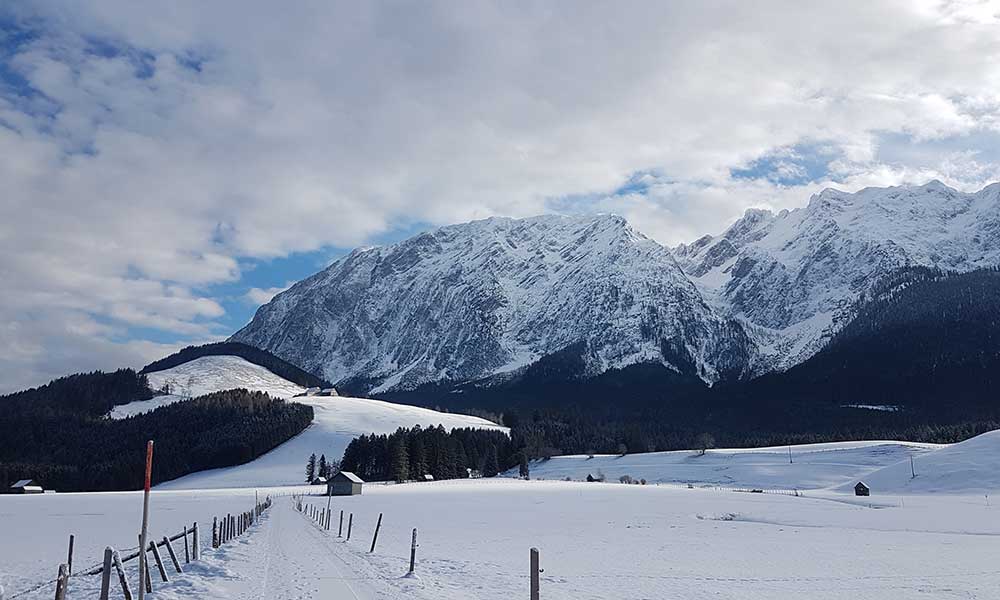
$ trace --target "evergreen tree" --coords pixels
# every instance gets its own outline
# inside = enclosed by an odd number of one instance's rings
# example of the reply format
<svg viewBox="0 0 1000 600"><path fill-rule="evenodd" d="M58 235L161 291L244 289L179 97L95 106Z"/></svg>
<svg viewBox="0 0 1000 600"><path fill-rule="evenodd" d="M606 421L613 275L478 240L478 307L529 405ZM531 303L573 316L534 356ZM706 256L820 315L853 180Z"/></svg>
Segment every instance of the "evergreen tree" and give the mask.
<svg viewBox="0 0 1000 600"><path fill-rule="evenodd" d="M310 483L315 479L316 473L317 458L314 452L310 456L307 462L306 471L306 481Z"/></svg>
<svg viewBox="0 0 1000 600"><path fill-rule="evenodd" d="M419 478L428 473L428 467L427 458L423 436L423 432L418 424L412 431L410 437L409 451L410 461L410 470L413 477Z"/></svg>
<svg viewBox="0 0 1000 600"><path fill-rule="evenodd" d="M392 479L398 482L402 482L410 479L409 459L407 447L405 430L401 430L396 434L392 444L392 463L391 467Z"/></svg>
<svg viewBox="0 0 1000 600"><path fill-rule="evenodd" d="M327 477L328 466L325 454L322 454L319 459L318 464L318 477Z"/></svg>

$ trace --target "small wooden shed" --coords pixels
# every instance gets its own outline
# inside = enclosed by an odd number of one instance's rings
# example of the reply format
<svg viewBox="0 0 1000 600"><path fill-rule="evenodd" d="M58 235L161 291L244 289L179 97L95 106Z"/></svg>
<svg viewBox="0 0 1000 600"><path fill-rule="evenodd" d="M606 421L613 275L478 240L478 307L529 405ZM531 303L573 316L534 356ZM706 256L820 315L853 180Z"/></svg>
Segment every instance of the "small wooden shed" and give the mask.
<svg viewBox="0 0 1000 600"><path fill-rule="evenodd" d="M43 488L31 479L23 479L25 480L20 480L11 486L8 492L14 494L40 494L44 492Z"/></svg>
<svg viewBox="0 0 1000 600"><path fill-rule="evenodd" d="M327 486L328 491L327 495L334 496L361 495L363 482L358 476L350 472L341 471L329 479Z"/></svg>
<svg viewBox="0 0 1000 600"><path fill-rule="evenodd" d="M327 485L328 483L328 478L323 476L316 476L311 483L313 485Z"/></svg>
<svg viewBox="0 0 1000 600"><path fill-rule="evenodd" d="M433 475L429 474L424 474L421 479L424 481L434 481L434 479Z"/></svg>
<svg viewBox="0 0 1000 600"><path fill-rule="evenodd" d="M863 482L858 481L854 488L856 496L870 496L870 488Z"/></svg>

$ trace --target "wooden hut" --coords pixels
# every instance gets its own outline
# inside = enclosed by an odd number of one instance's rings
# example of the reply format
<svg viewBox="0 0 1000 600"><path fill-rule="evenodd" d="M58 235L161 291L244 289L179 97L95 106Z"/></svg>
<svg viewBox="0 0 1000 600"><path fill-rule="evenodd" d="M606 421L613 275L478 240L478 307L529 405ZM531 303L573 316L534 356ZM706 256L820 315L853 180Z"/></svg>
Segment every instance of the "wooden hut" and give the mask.
<svg viewBox="0 0 1000 600"><path fill-rule="evenodd" d="M40 494L44 492L43 488L31 479L23 479L25 480L20 480L14 484L9 488L8 492L14 494Z"/></svg>
<svg viewBox="0 0 1000 600"><path fill-rule="evenodd" d="M350 472L341 471L329 479L327 486L328 495L334 496L361 495L363 482L358 476Z"/></svg>
<svg viewBox="0 0 1000 600"><path fill-rule="evenodd" d="M858 481L854 488L856 496L870 496L870 488L863 482Z"/></svg>

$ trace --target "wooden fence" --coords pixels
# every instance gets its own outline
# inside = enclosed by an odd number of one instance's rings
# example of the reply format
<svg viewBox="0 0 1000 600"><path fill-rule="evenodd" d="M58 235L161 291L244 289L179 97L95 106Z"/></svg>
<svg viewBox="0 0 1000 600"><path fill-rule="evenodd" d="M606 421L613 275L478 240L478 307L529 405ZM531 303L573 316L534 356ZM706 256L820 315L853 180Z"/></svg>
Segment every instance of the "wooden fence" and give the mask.
<svg viewBox="0 0 1000 600"><path fill-rule="evenodd" d="M77 577L102 575L100 600L108 600L113 586L112 574L116 575L117 584L126 600L133 600L132 588L126 576L125 564L136 559L143 553L138 546L123 555L111 545L105 548L103 562L78 572L73 572L73 555L75 536L70 535L67 561L59 565L56 579L41 583L5 598L12 600L55 583L55 600L66 600L71 579ZM147 557L152 554L159 582L169 583L170 573L182 574L186 565L201 558L201 539L198 523L194 522L190 527L183 527L182 531L170 536L164 536L159 540L151 539L145 551ZM273 503L269 495L263 502L256 503L251 510L237 514L228 514L224 517L213 517L212 548L217 548L246 532L264 513ZM152 593L153 585L149 560L144 560L145 572L139 575L147 593ZM182 539L183 555L181 555L181 543L174 547L174 543ZM4 600L3 591L0 587L0 600Z"/></svg>

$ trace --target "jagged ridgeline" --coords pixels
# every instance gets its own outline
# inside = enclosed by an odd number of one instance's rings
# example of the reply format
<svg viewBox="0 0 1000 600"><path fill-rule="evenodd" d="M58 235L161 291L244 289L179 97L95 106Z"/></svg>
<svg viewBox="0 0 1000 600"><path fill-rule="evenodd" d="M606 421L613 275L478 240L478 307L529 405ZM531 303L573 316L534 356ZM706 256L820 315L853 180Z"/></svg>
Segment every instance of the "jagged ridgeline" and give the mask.
<svg viewBox="0 0 1000 600"><path fill-rule="evenodd" d="M127 368L111 373L96 372L65 377L40 387L0 397L0 471L1 485L20 478L35 478L46 487L63 491L124 490L141 488L145 441L152 438L156 443L153 480L157 483L202 470L242 464L262 455L305 429L313 419L313 407L273 399L262 393L239 389L223 391L162 407L154 411L119 420L108 419L106 415L114 405L152 397L144 375Z"/></svg>
<svg viewBox="0 0 1000 600"><path fill-rule="evenodd" d="M327 381L284 360L265 350L242 343L229 341L186 347L179 351L162 359L152 362L141 370L142 374L166 370L202 357L211 356L236 356L262 367L287 380L305 387L332 387Z"/></svg>

